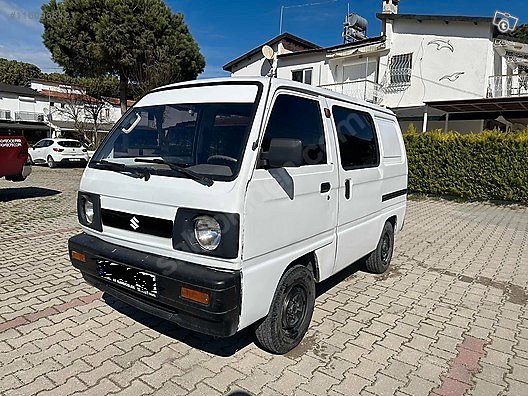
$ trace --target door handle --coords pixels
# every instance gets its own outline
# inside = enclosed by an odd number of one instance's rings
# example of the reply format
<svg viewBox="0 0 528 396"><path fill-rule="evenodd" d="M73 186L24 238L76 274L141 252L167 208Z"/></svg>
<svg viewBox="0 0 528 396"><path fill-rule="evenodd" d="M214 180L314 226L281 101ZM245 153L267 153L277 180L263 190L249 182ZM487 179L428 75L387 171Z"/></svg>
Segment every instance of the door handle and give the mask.
<svg viewBox="0 0 528 396"><path fill-rule="evenodd" d="M320 187L320 191L321 193L325 193L331 190L331 184L328 182L323 182Z"/></svg>
<svg viewBox="0 0 528 396"><path fill-rule="evenodd" d="M350 179L346 179L345 182L345 197L347 200L350 199L351 190L351 186Z"/></svg>

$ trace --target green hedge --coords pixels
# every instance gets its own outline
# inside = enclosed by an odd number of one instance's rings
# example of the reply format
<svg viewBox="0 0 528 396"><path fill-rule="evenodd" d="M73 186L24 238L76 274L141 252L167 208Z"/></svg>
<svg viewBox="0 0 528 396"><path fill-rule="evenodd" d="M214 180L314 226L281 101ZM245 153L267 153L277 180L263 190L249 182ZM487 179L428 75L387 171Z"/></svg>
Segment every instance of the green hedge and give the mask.
<svg viewBox="0 0 528 396"><path fill-rule="evenodd" d="M410 192L444 196L456 196L471 200L507 201L528 204L528 130L522 132L508 133L497 131L485 131L481 133L461 134L454 132L445 133L440 131L421 133L417 133L411 129L404 135L409 165L409 188Z"/></svg>

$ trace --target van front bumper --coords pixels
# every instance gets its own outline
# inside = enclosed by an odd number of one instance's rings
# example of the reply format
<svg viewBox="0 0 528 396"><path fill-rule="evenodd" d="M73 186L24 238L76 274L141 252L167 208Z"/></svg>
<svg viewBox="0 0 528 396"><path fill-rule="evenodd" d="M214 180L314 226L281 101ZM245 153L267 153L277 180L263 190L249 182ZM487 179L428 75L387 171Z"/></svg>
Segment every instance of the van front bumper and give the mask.
<svg viewBox="0 0 528 396"><path fill-rule="evenodd" d="M241 280L240 271L223 271L176 259L154 255L112 244L95 237L82 233L69 239L69 251L73 266L80 270L86 281L101 290L130 305L194 331L221 337L227 337L236 333L238 327L241 305ZM98 272L98 267L101 260L123 265L144 272L155 275L157 294L155 298L101 277ZM209 304L206 305L181 298L181 290L182 286L209 293ZM84 254L84 262L72 257L72 251Z"/></svg>

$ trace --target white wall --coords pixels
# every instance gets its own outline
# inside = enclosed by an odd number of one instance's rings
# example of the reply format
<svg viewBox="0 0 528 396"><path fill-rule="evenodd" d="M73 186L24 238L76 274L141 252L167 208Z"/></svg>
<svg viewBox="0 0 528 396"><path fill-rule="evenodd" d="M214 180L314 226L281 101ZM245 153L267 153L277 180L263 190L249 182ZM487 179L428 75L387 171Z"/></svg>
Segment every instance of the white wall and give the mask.
<svg viewBox="0 0 528 396"><path fill-rule="evenodd" d="M297 70L312 69L312 85L318 86L332 82L328 82L329 70L328 64L325 63L325 53L315 53L311 54L296 55L278 58L278 62L277 77L285 79L292 80L292 72Z"/></svg>
<svg viewBox="0 0 528 396"><path fill-rule="evenodd" d="M351 57L342 57L329 60L328 68L330 73L330 75L328 79L329 83L340 83L349 80L367 79L374 82L378 82L377 73L378 75L378 70L379 56L371 55L370 56L364 55L360 57L356 55ZM349 75L352 70L356 72L354 77ZM366 78L364 77L368 69L368 74Z"/></svg>
<svg viewBox="0 0 528 396"><path fill-rule="evenodd" d="M248 76L252 77L257 76L266 76L271 68L269 61L264 58L260 51L248 59L245 59L235 66L232 67L232 76L246 77ZM283 46L276 43L271 46L276 53L286 53L291 51L286 50Z"/></svg>
<svg viewBox="0 0 528 396"><path fill-rule="evenodd" d="M479 98L486 97L489 76L493 75L494 55L490 34L490 24L486 23L460 22L422 21L401 19L387 22L387 38L391 56L413 52L413 63L411 85L405 89L386 93L384 104L389 107L399 107L418 106L427 101ZM383 56L380 62L380 82L387 72L388 56ZM453 52L447 48L438 50L436 45L431 41L440 40L449 41L453 48ZM460 72L459 78L451 77L454 81L441 78Z"/></svg>
<svg viewBox="0 0 528 396"><path fill-rule="evenodd" d="M11 119L15 121L15 112L22 111L37 113L44 113L44 109L48 103L42 98L36 98L12 93L0 92L0 109L5 110L9 110L11 113Z"/></svg>

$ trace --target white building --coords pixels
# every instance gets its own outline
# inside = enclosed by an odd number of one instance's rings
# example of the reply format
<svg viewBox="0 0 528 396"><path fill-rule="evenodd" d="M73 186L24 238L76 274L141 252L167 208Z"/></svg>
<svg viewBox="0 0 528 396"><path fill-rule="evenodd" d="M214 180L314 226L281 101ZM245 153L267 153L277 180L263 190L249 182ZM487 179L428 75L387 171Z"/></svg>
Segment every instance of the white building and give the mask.
<svg viewBox="0 0 528 396"><path fill-rule="evenodd" d="M0 83L0 134L20 134L26 137L28 141L32 143L46 137L67 137L81 126L87 130L93 130L93 115L97 113L97 132L106 133L121 116L119 100L114 98L104 98L102 103L87 95L84 89L80 87L42 80L31 80L31 88L4 84Z"/></svg>
<svg viewBox="0 0 528 396"><path fill-rule="evenodd" d="M47 104L47 99L42 95L30 88L11 85L0 83L0 134L18 134L23 135L32 141L35 141L51 135L51 130L46 120L44 113L44 109Z"/></svg>
<svg viewBox="0 0 528 396"><path fill-rule="evenodd" d="M528 45L500 35L491 17L479 17L399 14L399 0L382 0L383 12L376 15L382 22L382 31L380 36L362 39L352 42L324 48L312 44L310 48L300 48L296 50L277 52L275 63L277 77L292 79L338 91L352 96L389 107L396 112L404 130L412 122L418 130L449 129L461 131L480 131L485 128L501 127L506 130L528 125L528 78L525 73L528 69ZM234 76L249 75L268 75L270 68L259 51L255 49L223 67ZM303 40L289 34L298 42ZM280 36L267 43L274 43Z"/></svg>
<svg viewBox="0 0 528 396"><path fill-rule="evenodd" d="M89 130L94 128L93 120L95 115L97 118L97 132L108 132L116 121L117 122L121 116L121 111L118 103L116 104L114 98L105 98L101 101L87 95L86 91L83 87L55 82L35 79L31 81L31 88L43 96L47 98L47 104L43 109L48 123L52 128L54 135L61 136L66 136L80 127Z"/></svg>

